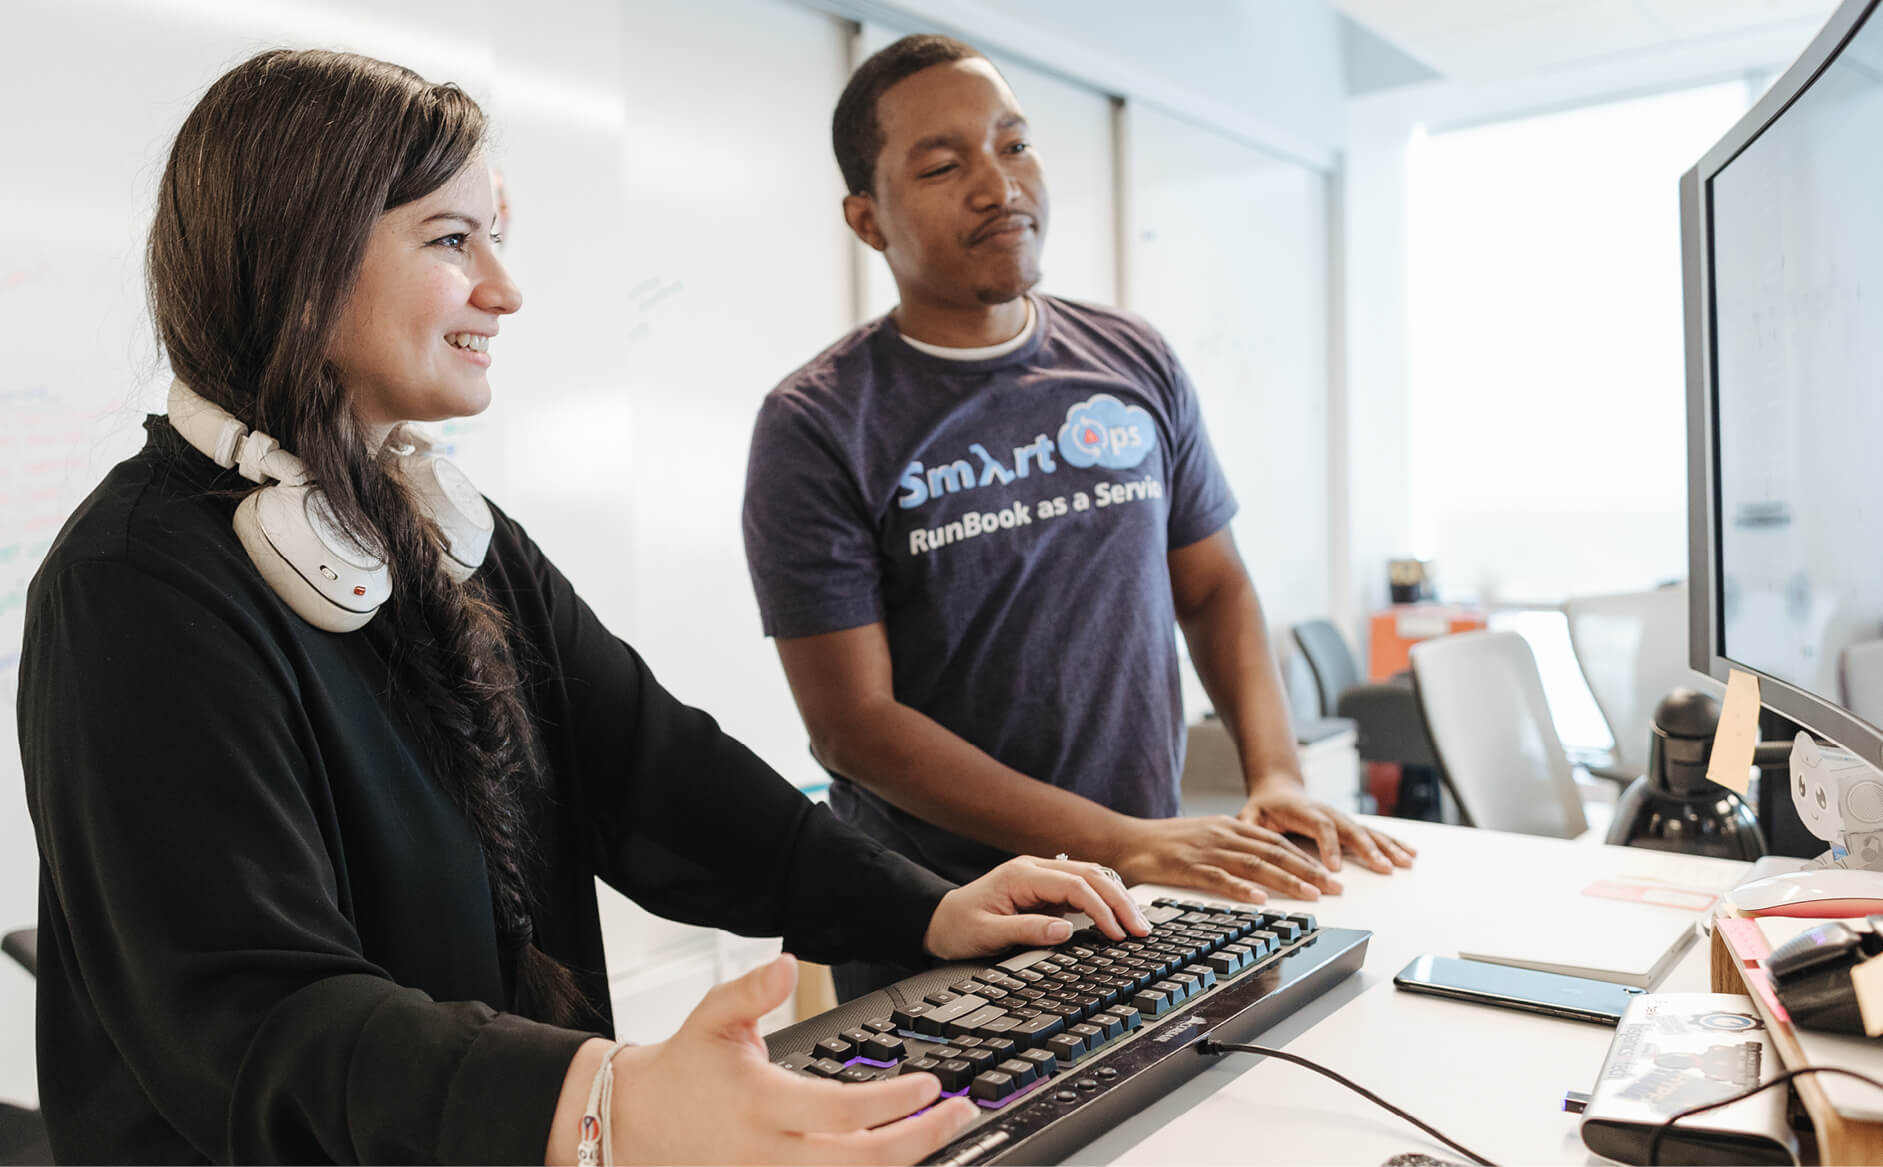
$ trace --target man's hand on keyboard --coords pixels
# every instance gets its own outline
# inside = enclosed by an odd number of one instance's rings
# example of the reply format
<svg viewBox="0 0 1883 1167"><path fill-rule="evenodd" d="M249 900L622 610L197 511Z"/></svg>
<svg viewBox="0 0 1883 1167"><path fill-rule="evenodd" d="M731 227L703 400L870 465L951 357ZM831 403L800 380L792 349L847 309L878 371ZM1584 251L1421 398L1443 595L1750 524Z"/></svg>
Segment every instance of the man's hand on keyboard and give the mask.
<svg viewBox="0 0 1883 1167"><path fill-rule="evenodd" d="M1382 832L1366 827L1307 794L1299 779L1291 775L1279 775L1257 785L1236 817L1242 822L1272 831L1299 833L1315 839L1321 861L1329 870L1339 870L1343 852L1352 854L1373 871L1384 874L1392 872L1395 867L1411 867L1415 850Z"/></svg>
<svg viewBox="0 0 1883 1167"><path fill-rule="evenodd" d="M770 1063L757 1021L788 998L796 983L796 962L787 956L711 990L670 1040L629 1048L617 1055L613 1121L615 1161L628 1163L914 1163L938 1149L976 1118L976 1107L965 1098L948 1099L921 1114L913 1113L936 1102L941 1084L932 1074L914 1074L857 1084L807 1077Z"/></svg>
<svg viewBox="0 0 1883 1167"><path fill-rule="evenodd" d="M1318 861L1275 831L1225 815L1125 820L1111 862L1128 884L1151 883L1192 888L1241 902L1258 903L1266 901L1265 887L1298 899L1316 900L1321 893L1337 894L1342 886Z"/></svg>
<svg viewBox="0 0 1883 1167"><path fill-rule="evenodd" d="M1069 910L1084 912L1103 933L1114 940L1147 934L1150 927L1136 903L1109 870L1092 863L1022 856L999 865L988 874L947 894L937 907L924 938L924 948L934 956L947 960L994 953L1013 947L1042 947L1064 942L1072 933L1071 925L1056 914L1042 914L1034 909Z"/></svg>

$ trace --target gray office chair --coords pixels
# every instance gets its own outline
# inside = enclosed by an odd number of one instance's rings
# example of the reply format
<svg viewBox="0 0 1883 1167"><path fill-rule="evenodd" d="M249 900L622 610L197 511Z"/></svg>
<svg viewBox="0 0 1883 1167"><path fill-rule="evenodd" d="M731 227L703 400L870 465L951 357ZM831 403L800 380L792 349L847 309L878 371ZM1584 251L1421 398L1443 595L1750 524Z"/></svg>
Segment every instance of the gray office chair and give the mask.
<svg viewBox="0 0 1883 1167"><path fill-rule="evenodd" d="M1362 761L1396 764L1401 767L1400 804L1396 811L1402 818L1441 819L1438 761L1421 718L1408 674L1377 683L1362 683L1353 655L1339 629L1329 620L1314 620L1295 625L1292 636L1312 671L1320 693L1322 715L1350 720L1356 728L1356 747Z"/></svg>
<svg viewBox="0 0 1883 1167"><path fill-rule="evenodd" d="M1533 654L1522 636L1512 631L1465 632L1421 642L1410 649L1414 690L1446 784L1469 826L1570 839L1584 832L1587 825L1572 768L1555 729Z"/></svg>
<svg viewBox="0 0 1883 1167"><path fill-rule="evenodd" d="M0 1102L0 1165L31 1164L52 1163L49 1139L42 1115L38 1110ZM32 976L37 974L37 929L24 929L6 934L0 942L0 949L20 963Z"/></svg>

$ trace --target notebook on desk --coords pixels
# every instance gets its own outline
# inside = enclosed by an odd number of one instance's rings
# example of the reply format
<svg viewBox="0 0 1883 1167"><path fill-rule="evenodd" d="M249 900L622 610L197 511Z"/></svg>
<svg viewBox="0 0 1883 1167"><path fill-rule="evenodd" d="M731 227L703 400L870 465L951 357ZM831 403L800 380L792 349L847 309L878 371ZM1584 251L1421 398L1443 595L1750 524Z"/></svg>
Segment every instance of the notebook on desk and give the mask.
<svg viewBox="0 0 1883 1167"><path fill-rule="evenodd" d="M1600 980L1652 990L1694 941L1697 927L1718 899L1712 892L1631 881L1595 880L1582 895L1554 902L1546 911L1515 914L1501 929L1458 951L1461 958Z"/></svg>

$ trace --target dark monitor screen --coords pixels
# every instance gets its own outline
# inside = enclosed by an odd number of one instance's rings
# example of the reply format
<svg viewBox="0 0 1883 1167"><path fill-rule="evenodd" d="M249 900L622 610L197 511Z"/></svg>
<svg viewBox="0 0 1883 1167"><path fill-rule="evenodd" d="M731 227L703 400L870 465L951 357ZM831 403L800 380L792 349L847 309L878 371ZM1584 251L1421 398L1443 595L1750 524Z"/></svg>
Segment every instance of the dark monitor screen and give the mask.
<svg viewBox="0 0 1883 1167"><path fill-rule="evenodd" d="M1712 292L1716 447L1717 613L1720 656L1791 684L1883 728L1883 18L1864 22L1808 86L1707 182Z"/></svg>

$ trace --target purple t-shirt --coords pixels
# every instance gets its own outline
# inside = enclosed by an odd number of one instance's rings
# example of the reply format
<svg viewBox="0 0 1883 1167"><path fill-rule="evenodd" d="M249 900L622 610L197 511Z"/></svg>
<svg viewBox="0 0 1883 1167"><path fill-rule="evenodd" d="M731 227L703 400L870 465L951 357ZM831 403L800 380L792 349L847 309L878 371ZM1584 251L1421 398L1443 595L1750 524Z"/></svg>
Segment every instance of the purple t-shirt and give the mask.
<svg viewBox="0 0 1883 1167"><path fill-rule="evenodd" d="M922 353L904 341L888 316L859 328L782 382L761 406L750 453L742 525L765 634L790 639L883 622L892 655L894 696L1012 768L1134 816L1167 817L1177 813L1184 733L1167 553L1216 533L1237 507L1212 451L1191 383L1160 335L1136 316L1037 295L1038 324L1024 345L1000 357L963 361ZM837 816L944 876L964 882L1008 856L908 815L856 783L834 776L830 801Z"/></svg>

